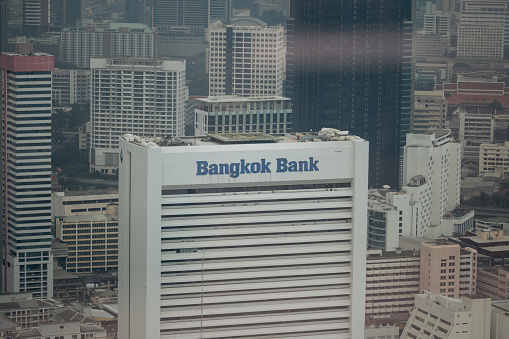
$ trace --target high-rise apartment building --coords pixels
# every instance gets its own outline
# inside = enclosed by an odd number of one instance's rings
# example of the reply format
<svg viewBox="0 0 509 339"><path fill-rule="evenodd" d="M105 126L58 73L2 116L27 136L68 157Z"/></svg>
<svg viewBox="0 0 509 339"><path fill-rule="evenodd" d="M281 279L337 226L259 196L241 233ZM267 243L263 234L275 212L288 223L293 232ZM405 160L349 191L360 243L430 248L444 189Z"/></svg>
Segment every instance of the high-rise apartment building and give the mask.
<svg viewBox="0 0 509 339"><path fill-rule="evenodd" d="M349 0L292 0L288 22L287 91L286 95L292 99L294 118L294 130L317 130L323 126L343 129L370 141L370 172L369 185L376 188L385 185L399 187L400 164L406 135L410 130L412 104L413 74L412 43L413 21L412 0L379 0L358 2Z"/></svg>
<svg viewBox="0 0 509 339"><path fill-rule="evenodd" d="M208 61L209 83L209 96L238 94L244 96L281 96L283 92L283 67L285 58L284 31L283 26L268 26L258 19L244 18L234 20L231 25L225 26L219 22L209 27L209 50Z"/></svg>
<svg viewBox="0 0 509 339"><path fill-rule="evenodd" d="M53 70L52 79L52 97L54 102L60 105L69 105L78 104L82 105L90 103L90 81L91 75L90 70L62 69L57 69Z"/></svg>
<svg viewBox="0 0 509 339"><path fill-rule="evenodd" d="M509 34L509 30L506 26L509 16L509 3L505 0L461 0L460 21L458 28L458 35L457 56L461 58L484 58L499 59L504 58L504 53L505 35Z"/></svg>
<svg viewBox="0 0 509 339"><path fill-rule="evenodd" d="M51 247L51 76L54 65L53 56L40 53L32 53L27 49L26 54L4 53L0 54L0 67L2 102L2 156L3 188L2 192L3 228L2 254L3 258L1 292L31 292L36 298L51 298L53 293L53 277Z"/></svg>
<svg viewBox="0 0 509 339"><path fill-rule="evenodd" d="M187 27L199 29L208 27L209 23L216 21L220 21L227 25L232 20L233 14L233 0L154 0L154 26L163 29L174 26Z"/></svg>
<svg viewBox="0 0 509 339"><path fill-rule="evenodd" d="M119 195L119 337L126 339L140 338L255 337L261 338L284 337L313 337L363 338L364 329L364 302L365 298L367 174L368 142L335 130L323 133L289 135L245 134L231 135L211 134L205 139L190 138L182 139L168 138L142 139L125 134L121 140Z"/></svg>
<svg viewBox="0 0 509 339"><path fill-rule="evenodd" d="M125 133L134 133L143 137L174 136L184 136L184 124L185 102L187 98L185 68L185 60L148 59L126 58L92 58L91 63L92 80L91 91L91 134L90 169L109 174L115 173L118 167L118 147L119 137Z"/></svg>
<svg viewBox="0 0 509 339"><path fill-rule="evenodd" d="M72 63L81 68L89 68L91 57L121 57L144 58L153 58L155 55L155 33L147 25L131 23L110 23L108 28L103 28L91 26L87 27L69 27L63 28L60 34L60 61Z"/></svg>

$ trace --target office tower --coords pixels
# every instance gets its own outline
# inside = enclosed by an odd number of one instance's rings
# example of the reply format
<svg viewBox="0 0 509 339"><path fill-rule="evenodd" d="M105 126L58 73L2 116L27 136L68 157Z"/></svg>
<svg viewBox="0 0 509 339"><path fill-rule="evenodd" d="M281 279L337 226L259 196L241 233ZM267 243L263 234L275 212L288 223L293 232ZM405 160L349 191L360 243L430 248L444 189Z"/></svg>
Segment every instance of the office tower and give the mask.
<svg viewBox="0 0 509 339"><path fill-rule="evenodd" d="M126 58L92 58L91 63L92 81L91 92L91 133L90 170L108 174L116 173L118 166L118 147L119 137L125 133L135 133L141 137L172 136L184 136L184 118L186 94L185 60L146 59Z"/></svg>
<svg viewBox="0 0 509 339"><path fill-rule="evenodd" d="M76 21L84 18L86 10L86 0L51 0L50 7L50 13L51 27L60 28L66 26L76 26Z"/></svg>
<svg viewBox="0 0 509 339"><path fill-rule="evenodd" d="M454 210L460 201L461 155L461 144L453 140L449 130L438 130L427 134L407 134L407 143L404 149L403 176L403 186L417 186L412 182L419 181L421 185L427 184L428 188L424 192L423 198L429 195L430 201L428 212L430 217L429 227L417 229L417 236L426 236L432 238L444 234L448 235L445 229L440 229L441 222L446 212Z"/></svg>
<svg viewBox="0 0 509 339"><path fill-rule="evenodd" d="M53 56L40 53L32 54L29 50L24 54L6 53L0 54L1 93L3 97L2 114L3 146L2 150L3 174L3 255L4 263L2 269L3 273L2 292L31 292L36 298L51 298L53 291L53 277L51 247L51 74L53 68Z"/></svg>
<svg viewBox="0 0 509 339"><path fill-rule="evenodd" d="M9 11L8 0L0 0L0 52L7 52L8 34L8 21Z"/></svg>
<svg viewBox="0 0 509 339"><path fill-rule="evenodd" d="M233 16L233 0L154 0L154 26L161 27L183 26L193 28L206 28L210 22L220 21L227 25L231 20Z"/></svg>
<svg viewBox="0 0 509 339"><path fill-rule="evenodd" d="M128 23L144 23L145 1L146 0L126 0L125 3L126 10L125 13L124 21Z"/></svg>
<svg viewBox="0 0 509 339"><path fill-rule="evenodd" d="M409 319L400 337L401 339L424 338L449 339L457 338L474 339L491 339L490 335L491 301L489 298L482 298L474 296L464 297L461 299L448 298L426 291L422 294L415 295L415 306L412 311Z"/></svg>
<svg viewBox="0 0 509 339"><path fill-rule="evenodd" d="M246 132L251 133L287 133L291 131L292 123L292 112L290 99L276 96L266 97L219 96L219 97L198 98L195 113L195 135L202 136L211 133L242 133Z"/></svg>
<svg viewBox="0 0 509 339"><path fill-rule="evenodd" d="M509 3L505 0L461 0L460 20L458 28L458 39L457 54L458 58L488 58L499 59L504 58L505 35L509 35L509 28L505 26L509 18ZM507 43L509 45L509 37Z"/></svg>
<svg viewBox="0 0 509 339"><path fill-rule="evenodd" d="M30 37L39 37L43 33L49 31L50 25L50 0L22 0L23 4L23 35Z"/></svg>
<svg viewBox="0 0 509 339"><path fill-rule="evenodd" d="M81 68L90 68L90 58L95 57L121 57L144 58L153 58L155 55L155 33L147 26L143 24L127 23L110 23L108 28L92 27L75 27L63 28L60 34L60 53L61 61L72 63Z"/></svg>
<svg viewBox="0 0 509 339"><path fill-rule="evenodd" d="M224 26L220 23L216 23L209 28L209 37L210 41L208 61L209 83L209 96L238 94L244 96L281 96L283 92L283 66L285 57L284 36L284 28L280 26L269 26L257 19L243 18L234 20L231 25Z"/></svg>
<svg viewBox="0 0 509 339"><path fill-rule="evenodd" d="M121 141L119 191L119 336L125 339L146 338L246 337L255 335L262 338L287 337L335 337L362 338L364 329L367 179L368 143L360 138L333 131L329 134L299 134L295 135L239 134L235 135L213 134L202 140L191 137L184 139L167 138L147 139L125 134Z"/></svg>
<svg viewBox="0 0 509 339"><path fill-rule="evenodd" d="M339 0L291 0L290 17L288 21L287 96L292 99L294 118L294 130L317 130L324 125L349 131L370 141L370 157L369 184L372 188L387 185L395 187L399 185L400 162L406 134L410 129L412 103L412 0L383 0L363 1Z"/></svg>
<svg viewBox="0 0 509 339"><path fill-rule="evenodd" d="M62 69L55 69L52 74L52 97L54 102L60 105L66 106L76 104L84 105L90 103L90 81L91 75L90 70Z"/></svg>

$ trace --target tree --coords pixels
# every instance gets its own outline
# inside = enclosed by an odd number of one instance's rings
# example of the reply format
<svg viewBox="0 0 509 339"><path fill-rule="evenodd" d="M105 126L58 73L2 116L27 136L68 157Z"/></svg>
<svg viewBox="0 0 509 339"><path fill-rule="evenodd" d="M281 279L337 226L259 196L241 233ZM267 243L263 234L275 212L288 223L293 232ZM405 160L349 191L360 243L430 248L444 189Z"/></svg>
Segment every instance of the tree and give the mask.
<svg viewBox="0 0 509 339"><path fill-rule="evenodd" d="M494 100L489 104L485 106L487 107L485 108L492 109L503 109L503 105L498 101L496 99Z"/></svg>

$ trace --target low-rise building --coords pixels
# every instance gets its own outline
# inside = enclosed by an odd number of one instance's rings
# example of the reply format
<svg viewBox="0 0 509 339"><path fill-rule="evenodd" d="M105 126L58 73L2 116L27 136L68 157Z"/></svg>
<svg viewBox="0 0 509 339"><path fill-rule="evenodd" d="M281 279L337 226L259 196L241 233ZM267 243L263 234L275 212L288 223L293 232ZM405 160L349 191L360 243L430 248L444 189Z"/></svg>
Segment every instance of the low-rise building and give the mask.
<svg viewBox="0 0 509 339"><path fill-rule="evenodd" d="M105 329L97 325L80 324L79 322L54 322L52 323L41 324L40 326L29 329L24 329L17 331L12 331L7 335L6 339L14 339L18 338L29 339L52 338L66 339L85 338L107 338L107 333Z"/></svg>
<svg viewBox="0 0 509 339"><path fill-rule="evenodd" d="M21 299L16 301L0 302L0 314L8 317L17 323L22 328L27 328L36 327L43 323L51 320L51 312L62 305L55 300L49 299L44 300L40 299Z"/></svg>
<svg viewBox="0 0 509 339"><path fill-rule="evenodd" d="M478 267L504 267L509 265L509 236L503 235L503 230L491 230L479 230L475 233L468 232L463 236L456 238L449 238L449 240L459 244L463 249L468 247L476 250L479 254L479 258Z"/></svg>
<svg viewBox="0 0 509 339"><path fill-rule="evenodd" d="M497 144L480 144L479 161L479 175L501 176L505 176L509 174L509 141L505 141L503 145Z"/></svg>
<svg viewBox="0 0 509 339"><path fill-rule="evenodd" d="M502 268L495 268L489 267L489 268L478 269L477 284L477 294L483 296L488 297L494 300L504 300L508 298L509 294L508 288L509 286L509 270Z"/></svg>

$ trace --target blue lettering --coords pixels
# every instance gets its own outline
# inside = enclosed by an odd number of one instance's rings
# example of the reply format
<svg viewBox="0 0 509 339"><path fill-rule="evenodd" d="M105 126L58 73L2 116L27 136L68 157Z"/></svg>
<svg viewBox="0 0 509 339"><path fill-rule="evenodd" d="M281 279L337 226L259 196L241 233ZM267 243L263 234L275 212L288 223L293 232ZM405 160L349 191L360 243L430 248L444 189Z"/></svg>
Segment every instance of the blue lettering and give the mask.
<svg viewBox="0 0 509 339"><path fill-rule="evenodd" d="M317 163L320 161L316 160L318 161L312 161L314 160L313 157L309 157L309 171L319 171L318 166L317 168Z"/></svg>
<svg viewBox="0 0 509 339"><path fill-rule="evenodd" d="M269 167L271 163L272 162L267 162L267 164L265 159L261 159L261 173L271 173L271 171Z"/></svg>
<svg viewBox="0 0 509 339"><path fill-rule="evenodd" d="M250 163L246 163L244 159L239 160L241 161L241 172L239 173L244 174L249 174L251 173L249 169Z"/></svg>
<svg viewBox="0 0 509 339"><path fill-rule="evenodd" d="M308 170L308 162L306 161L298 161L299 168L298 169L299 172L304 172L302 171L307 172Z"/></svg>
<svg viewBox="0 0 509 339"><path fill-rule="evenodd" d="M208 162L206 161L197 161L197 174L195 175L206 175L208 174L208 170L207 165L208 167Z"/></svg>
<svg viewBox="0 0 509 339"><path fill-rule="evenodd" d="M230 177L235 178L237 178L238 177L240 173L239 174L240 164L238 163L234 163L230 164Z"/></svg>
<svg viewBox="0 0 509 339"><path fill-rule="evenodd" d="M219 164L219 174L229 174L229 165L227 164Z"/></svg>
<svg viewBox="0 0 509 339"><path fill-rule="evenodd" d="M250 167L252 173L259 173L261 168L261 167L260 163L256 162L254 163L252 163Z"/></svg>
<svg viewBox="0 0 509 339"><path fill-rule="evenodd" d="M276 159L277 163L277 168L276 172L286 172L287 170L287 159L283 158L278 158Z"/></svg>
<svg viewBox="0 0 509 339"><path fill-rule="evenodd" d="M288 171L291 172L297 172L298 170L298 166L296 161L290 161L288 167Z"/></svg>
<svg viewBox="0 0 509 339"><path fill-rule="evenodd" d="M216 164L211 164L209 167L209 175L217 175L218 173L218 165Z"/></svg>

